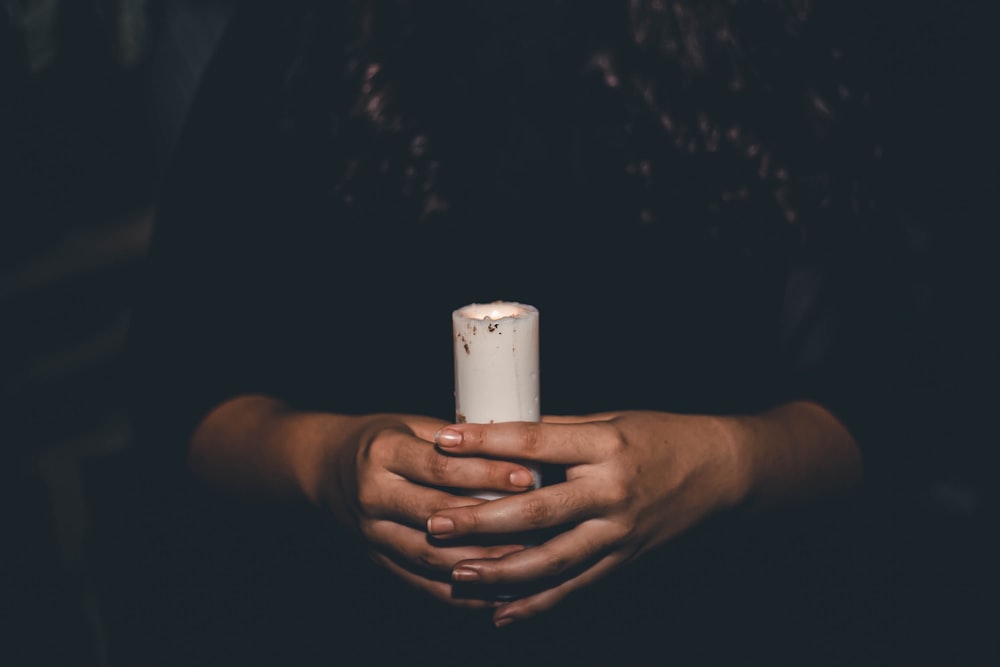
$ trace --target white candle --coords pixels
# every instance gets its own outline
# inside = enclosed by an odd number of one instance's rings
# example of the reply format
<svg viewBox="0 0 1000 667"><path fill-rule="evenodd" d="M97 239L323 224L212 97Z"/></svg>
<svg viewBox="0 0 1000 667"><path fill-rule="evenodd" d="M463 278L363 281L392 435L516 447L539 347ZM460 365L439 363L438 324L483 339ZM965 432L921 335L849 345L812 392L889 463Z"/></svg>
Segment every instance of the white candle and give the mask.
<svg viewBox="0 0 1000 667"><path fill-rule="evenodd" d="M514 302L498 301L484 304L470 304L452 313L454 352L456 421L483 424L516 421L540 421L539 380L539 313L535 307ZM502 494L478 491L472 494L485 499L499 498ZM540 485L541 477L538 468L529 465L535 477L536 486Z"/></svg>

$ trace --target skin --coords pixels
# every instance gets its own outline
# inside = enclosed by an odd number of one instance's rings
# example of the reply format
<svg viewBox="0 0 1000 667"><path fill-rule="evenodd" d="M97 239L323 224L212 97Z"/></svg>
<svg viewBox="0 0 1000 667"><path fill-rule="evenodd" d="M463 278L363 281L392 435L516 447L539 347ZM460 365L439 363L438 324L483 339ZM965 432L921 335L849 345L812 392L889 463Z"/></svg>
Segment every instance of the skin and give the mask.
<svg viewBox="0 0 1000 667"><path fill-rule="evenodd" d="M308 502L331 513L339 523L365 540L371 558L413 586L455 606L484 609L496 606L489 600L453 597L450 572L459 561L497 558L523 548L520 544L483 546L440 544L428 539L425 529L428 517L435 512L485 502L470 496L441 489L489 489L506 493L523 492L535 483L525 466L501 461L449 456L434 448L434 435L446 422L413 415L383 414L356 416L294 411L276 398L255 395L235 397L212 410L198 426L190 444L188 459L192 471L210 485L251 502Z"/></svg>
<svg viewBox="0 0 1000 667"><path fill-rule="evenodd" d="M274 398L243 395L220 405L203 420L191 441L190 464L209 483L249 498L308 502L326 509L344 526L362 536L373 559L406 582L451 605L490 610L498 628L536 615L557 605L575 590L594 582L720 511L750 512L844 492L859 482L862 466L855 440L826 408L811 402L791 402L758 415L716 416L630 411L575 417L549 417L543 423L451 424L421 416L393 414L353 416L295 411ZM533 490L531 472L513 460L565 466L566 481ZM499 602L478 587L531 584L534 591L516 600ZM512 495L489 503L448 489L491 489ZM517 533L537 529L549 529L548 538L526 547Z"/></svg>
<svg viewBox="0 0 1000 667"><path fill-rule="evenodd" d="M499 585L549 581L541 591L498 607L493 620L500 627L550 609L572 593L653 549L717 512L733 510L754 511L778 504L800 502L844 490L860 479L861 463L856 444L843 425L819 405L803 402L785 405L761 415L749 417L693 416L654 412L621 412L574 418L550 418L543 424L452 425L438 433L438 446L457 455L480 455L566 465L566 482L486 504L437 512L428 519L428 533L440 540L521 530L570 527L537 546L496 559L460 561L451 574L455 582Z"/></svg>

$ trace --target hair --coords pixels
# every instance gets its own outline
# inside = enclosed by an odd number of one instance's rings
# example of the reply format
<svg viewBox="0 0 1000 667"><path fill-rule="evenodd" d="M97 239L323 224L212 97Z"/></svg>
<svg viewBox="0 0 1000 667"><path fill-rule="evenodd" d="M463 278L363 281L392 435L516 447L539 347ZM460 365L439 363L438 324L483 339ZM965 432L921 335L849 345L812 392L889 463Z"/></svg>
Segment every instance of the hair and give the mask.
<svg viewBox="0 0 1000 667"><path fill-rule="evenodd" d="M496 114L536 114L549 119L549 128L576 124L593 147L590 160L566 159L564 171L585 170L584 178L614 188L626 209L626 224L688 226L701 234L750 248L761 239L790 234L802 248L860 223L876 205L876 173L881 155L861 66L836 42L814 0L625 0L615 3L581 3L568 0L510 0L504 3L420 2L413 0L355 0L342 4L340 40L305 40L337 60L343 79L331 82L334 113L317 118L332 139L328 163L331 194L348 207L396 205L427 221L470 190L468 162L496 158L486 149L479 153L455 142L449 129L462 128L492 147L511 138L490 136ZM530 188L530 168L520 177L491 166L507 189ZM311 101L300 92L291 96L289 114L302 114Z"/></svg>

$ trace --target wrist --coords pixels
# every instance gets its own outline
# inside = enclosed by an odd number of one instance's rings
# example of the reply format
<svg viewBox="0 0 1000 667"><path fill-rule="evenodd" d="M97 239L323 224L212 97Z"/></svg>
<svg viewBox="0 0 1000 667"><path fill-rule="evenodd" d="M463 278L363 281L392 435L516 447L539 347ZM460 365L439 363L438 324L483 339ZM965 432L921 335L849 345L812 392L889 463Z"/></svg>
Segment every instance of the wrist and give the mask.
<svg viewBox="0 0 1000 667"><path fill-rule="evenodd" d="M325 508L339 515L339 508L344 504L342 499L349 494L349 490L344 488L347 477L341 473L354 467L351 443L357 439L355 435L359 427L359 418L320 412L289 412L277 416L274 432L274 440L282 452L281 457L285 462L289 477L300 497L313 506Z"/></svg>
<svg viewBox="0 0 1000 667"><path fill-rule="evenodd" d="M315 504L318 485L315 472L319 467L317 463L322 451L317 438L313 437L316 429L308 427L309 417L304 413L288 410L275 415L269 426L266 440L275 453L275 460L280 461L289 486L300 500Z"/></svg>
<svg viewBox="0 0 1000 667"><path fill-rule="evenodd" d="M734 469L737 481L738 504L760 509L775 505L806 502L819 497L841 494L853 487L860 480L861 462L856 442L846 428L823 407L813 403L801 401L783 404L759 414L725 418L728 441L733 448Z"/></svg>
<svg viewBox="0 0 1000 667"><path fill-rule="evenodd" d="M753 496L758 472L758 465L754 458L755 449L752 444L755 430L752 417L733 416L715 417L721 456L726 474L725 492L721 498L723 509L733 509L747 504Z"/></svg>

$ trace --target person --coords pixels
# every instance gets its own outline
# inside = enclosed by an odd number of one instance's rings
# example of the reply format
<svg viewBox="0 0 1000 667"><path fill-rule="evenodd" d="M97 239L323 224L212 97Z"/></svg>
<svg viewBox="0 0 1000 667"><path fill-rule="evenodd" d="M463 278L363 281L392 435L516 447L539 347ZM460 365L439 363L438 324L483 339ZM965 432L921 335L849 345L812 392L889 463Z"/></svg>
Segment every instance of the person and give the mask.
<svg viewBox="0 0 1000 667"><path fill-rule="evenodd" d="M850 561L851 503L864 475L878 474L878 426L892 412L883 329L892 309L872 280L887 237L877 196L878 151L864 79L806 2L422 3L241 3L207 73L158 198L156 230L134 323L136 434L181 519L169 533L170 554L187 548L188 560L156 599L173 601L171 640L178 662L289 664L415 660L429 664L634 661L712 662L736 657L817 663L865 648L845 641L866 617ZM532 303L541 313L542 423L462 424L454 423L450 312L464 304L498 299ZM462 492L484 487L510 495L488 503ZM543 485L535 490L523 461L544 466ZM542 532L534 543L517 537L527 530ZM191 501L177 491L193 480Z"/></svg>

